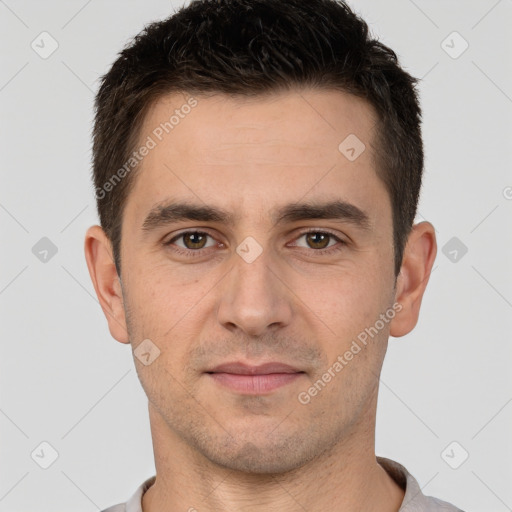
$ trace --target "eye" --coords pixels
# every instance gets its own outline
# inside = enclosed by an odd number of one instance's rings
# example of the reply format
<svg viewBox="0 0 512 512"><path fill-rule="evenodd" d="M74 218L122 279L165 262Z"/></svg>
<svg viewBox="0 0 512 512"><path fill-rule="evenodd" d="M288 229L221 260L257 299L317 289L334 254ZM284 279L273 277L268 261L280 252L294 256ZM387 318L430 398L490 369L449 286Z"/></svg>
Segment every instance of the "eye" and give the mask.
<svg viewBox="0 0 512 512"><path fill-rule="evenodd" d="M303 247L308 249L312 249L317 252L324 252L322 251L330 252L332 246L333 250L341 249L345 244L345 242L337 236L329 232L318 230L311 230L301 234L296 240L298 240L293 244L299 247ZM305 240L303 244L299 243L301 239Z"/></svg>
<svg viewBox="0 0 512 512"><path fill-rule="evenodd" d="M166 245L175 245L183 249L192 250L197 250L207 248L215 245L216 241L207 233L198 231L190 231L186 232L183 232L173 238L166 243ZM211 241L208 245L207 240L209 237Z"/></svg>

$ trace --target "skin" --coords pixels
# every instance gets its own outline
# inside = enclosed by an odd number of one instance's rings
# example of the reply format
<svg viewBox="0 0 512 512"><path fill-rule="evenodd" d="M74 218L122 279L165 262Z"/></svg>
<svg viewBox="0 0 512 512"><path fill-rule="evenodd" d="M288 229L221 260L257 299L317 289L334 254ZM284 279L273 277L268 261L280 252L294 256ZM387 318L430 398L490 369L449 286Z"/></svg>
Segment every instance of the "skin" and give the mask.
<svg viewBox="0 0 512 512"><path fill-rule="evenodd" d="M390 198L377 173L373 147L376 114L368 102L338 91L299 90L250 99L235 99L222 95L197 97L198 105L144 158L124 211L121 248L122 278L116 275L110 242L99 226L92 226L86 233L85 252L90 275L113 338L134 348L148 338L160 349L160 355L147 367L134 357L139 378L147 395L157 475L156 482L143 496L143 512L199 511L398 511L405 494L375 460L375 423L379 378L389 336L402 337L414 328L437 249L433 226L426 221L413 226L398 279L394 274L393 228ZM253 365L276 360L304 371L295 381L265 394L249 395L221 386L206 371L221 363L240 360ZM368 215L368 229L343 219L309 219L276 224L271 217L272 210L293 202L343 200L356 206ZM151 208L168 200L220 207L238 217L233 225L215 221L182 220L144 233L142 225ZM298 394L308 390L350 347L356 336L374 323L397 302L402 310L305 406L298 401ZM174 94L161 98L148 112L140 136L141 142L187 100L184 95ZM367 149L352 163L337 148L350 133L365 143ZM264 251L249 264L235 250L250 235ZM207 232L206 247L198 249L185 238L163 245L188 229ZM326 254L317 237L304 235L306 229L331 233ZM180 248L194 257L178 254Z"/></svg>

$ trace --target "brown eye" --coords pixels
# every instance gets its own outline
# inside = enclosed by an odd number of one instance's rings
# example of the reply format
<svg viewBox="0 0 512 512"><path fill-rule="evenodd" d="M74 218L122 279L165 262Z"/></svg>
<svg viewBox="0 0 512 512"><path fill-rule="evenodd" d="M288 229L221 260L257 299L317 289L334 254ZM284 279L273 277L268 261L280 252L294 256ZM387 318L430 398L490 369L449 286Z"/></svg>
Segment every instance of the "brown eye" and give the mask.
<svg viewBox="0 0 512 512"><path fill-rule="evenodd" d="M208 233L196 231L190 231L186 232L183 232L170 240L165 245L176 245L178 248L188 250L198 250L214 246L216 242L211 235L208 234Z"/></svg>
<svg viewBox="0 0 512 512"><path fill-rule="evenodd" d="M207 239L208 234L196 232L191 233L187 233L182 236L184 243L185 247L189 249L200 249L204 247Z"/></svg>
<svg viewBox="0 0 512 512"><path fill-rule="evenodd" d="M332 254L344 249L347 244L343 239L328 231L312 229L304 232L297 237L292 245L304 249L309 249L309 254L322 255Z"/></svg>
<svg viewBox="0 0 512 512"><path fill-rule="evenodd" d="M309 246L314 249L322 249L326 248L329 244L329 242L332 237L333 236L327 233L317 232L311 232L304 235Z"/></svg>

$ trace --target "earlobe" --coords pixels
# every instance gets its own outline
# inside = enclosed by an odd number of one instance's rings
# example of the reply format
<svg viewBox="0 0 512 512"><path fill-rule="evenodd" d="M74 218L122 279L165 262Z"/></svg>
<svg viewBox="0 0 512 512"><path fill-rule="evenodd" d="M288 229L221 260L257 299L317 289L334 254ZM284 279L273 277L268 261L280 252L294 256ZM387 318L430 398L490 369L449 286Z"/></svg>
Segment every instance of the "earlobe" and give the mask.
<svg viewBox="0 0 512 512"><path fill-rule="evenodd" d="M97 225L91 227L86 231L84 250L89 273L102 309L106 317L111 335L118 341L122 343L129 343L121 284L115 266L112 253L112 249L110 241L101 227Z"/></svg>
<svg viewBox="0 0 512 512"><path fill-rule="evenodd" d="M422 299L429 279L437 251L437 247L434 227L428 222L422 222L413 226L405 248L400 273L397 279L395 298L395 302L402 306L400 311L391 322L390 329L390 335L396 337L403 336L411 331L417 323Z"/></svg>

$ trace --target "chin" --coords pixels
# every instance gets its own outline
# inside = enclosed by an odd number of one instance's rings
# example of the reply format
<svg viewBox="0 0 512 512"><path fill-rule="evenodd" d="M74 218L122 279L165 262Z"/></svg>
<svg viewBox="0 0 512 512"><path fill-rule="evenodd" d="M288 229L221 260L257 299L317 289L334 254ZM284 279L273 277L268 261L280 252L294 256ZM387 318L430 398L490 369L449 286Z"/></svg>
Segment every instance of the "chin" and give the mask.
<svg viewBox="0 0 512 512"><path fill-rule="evenodd" d="M250 440L233 443L228 441L227 445L218 450L218 445L211 451L212 446L202 448L203 454L212 462L227 469L244 473L258 475L272 475L283 474L300 468L318 455L303 439L284 438L279 441L275 439L271 440L267 437L259 440Z"/></svg>

